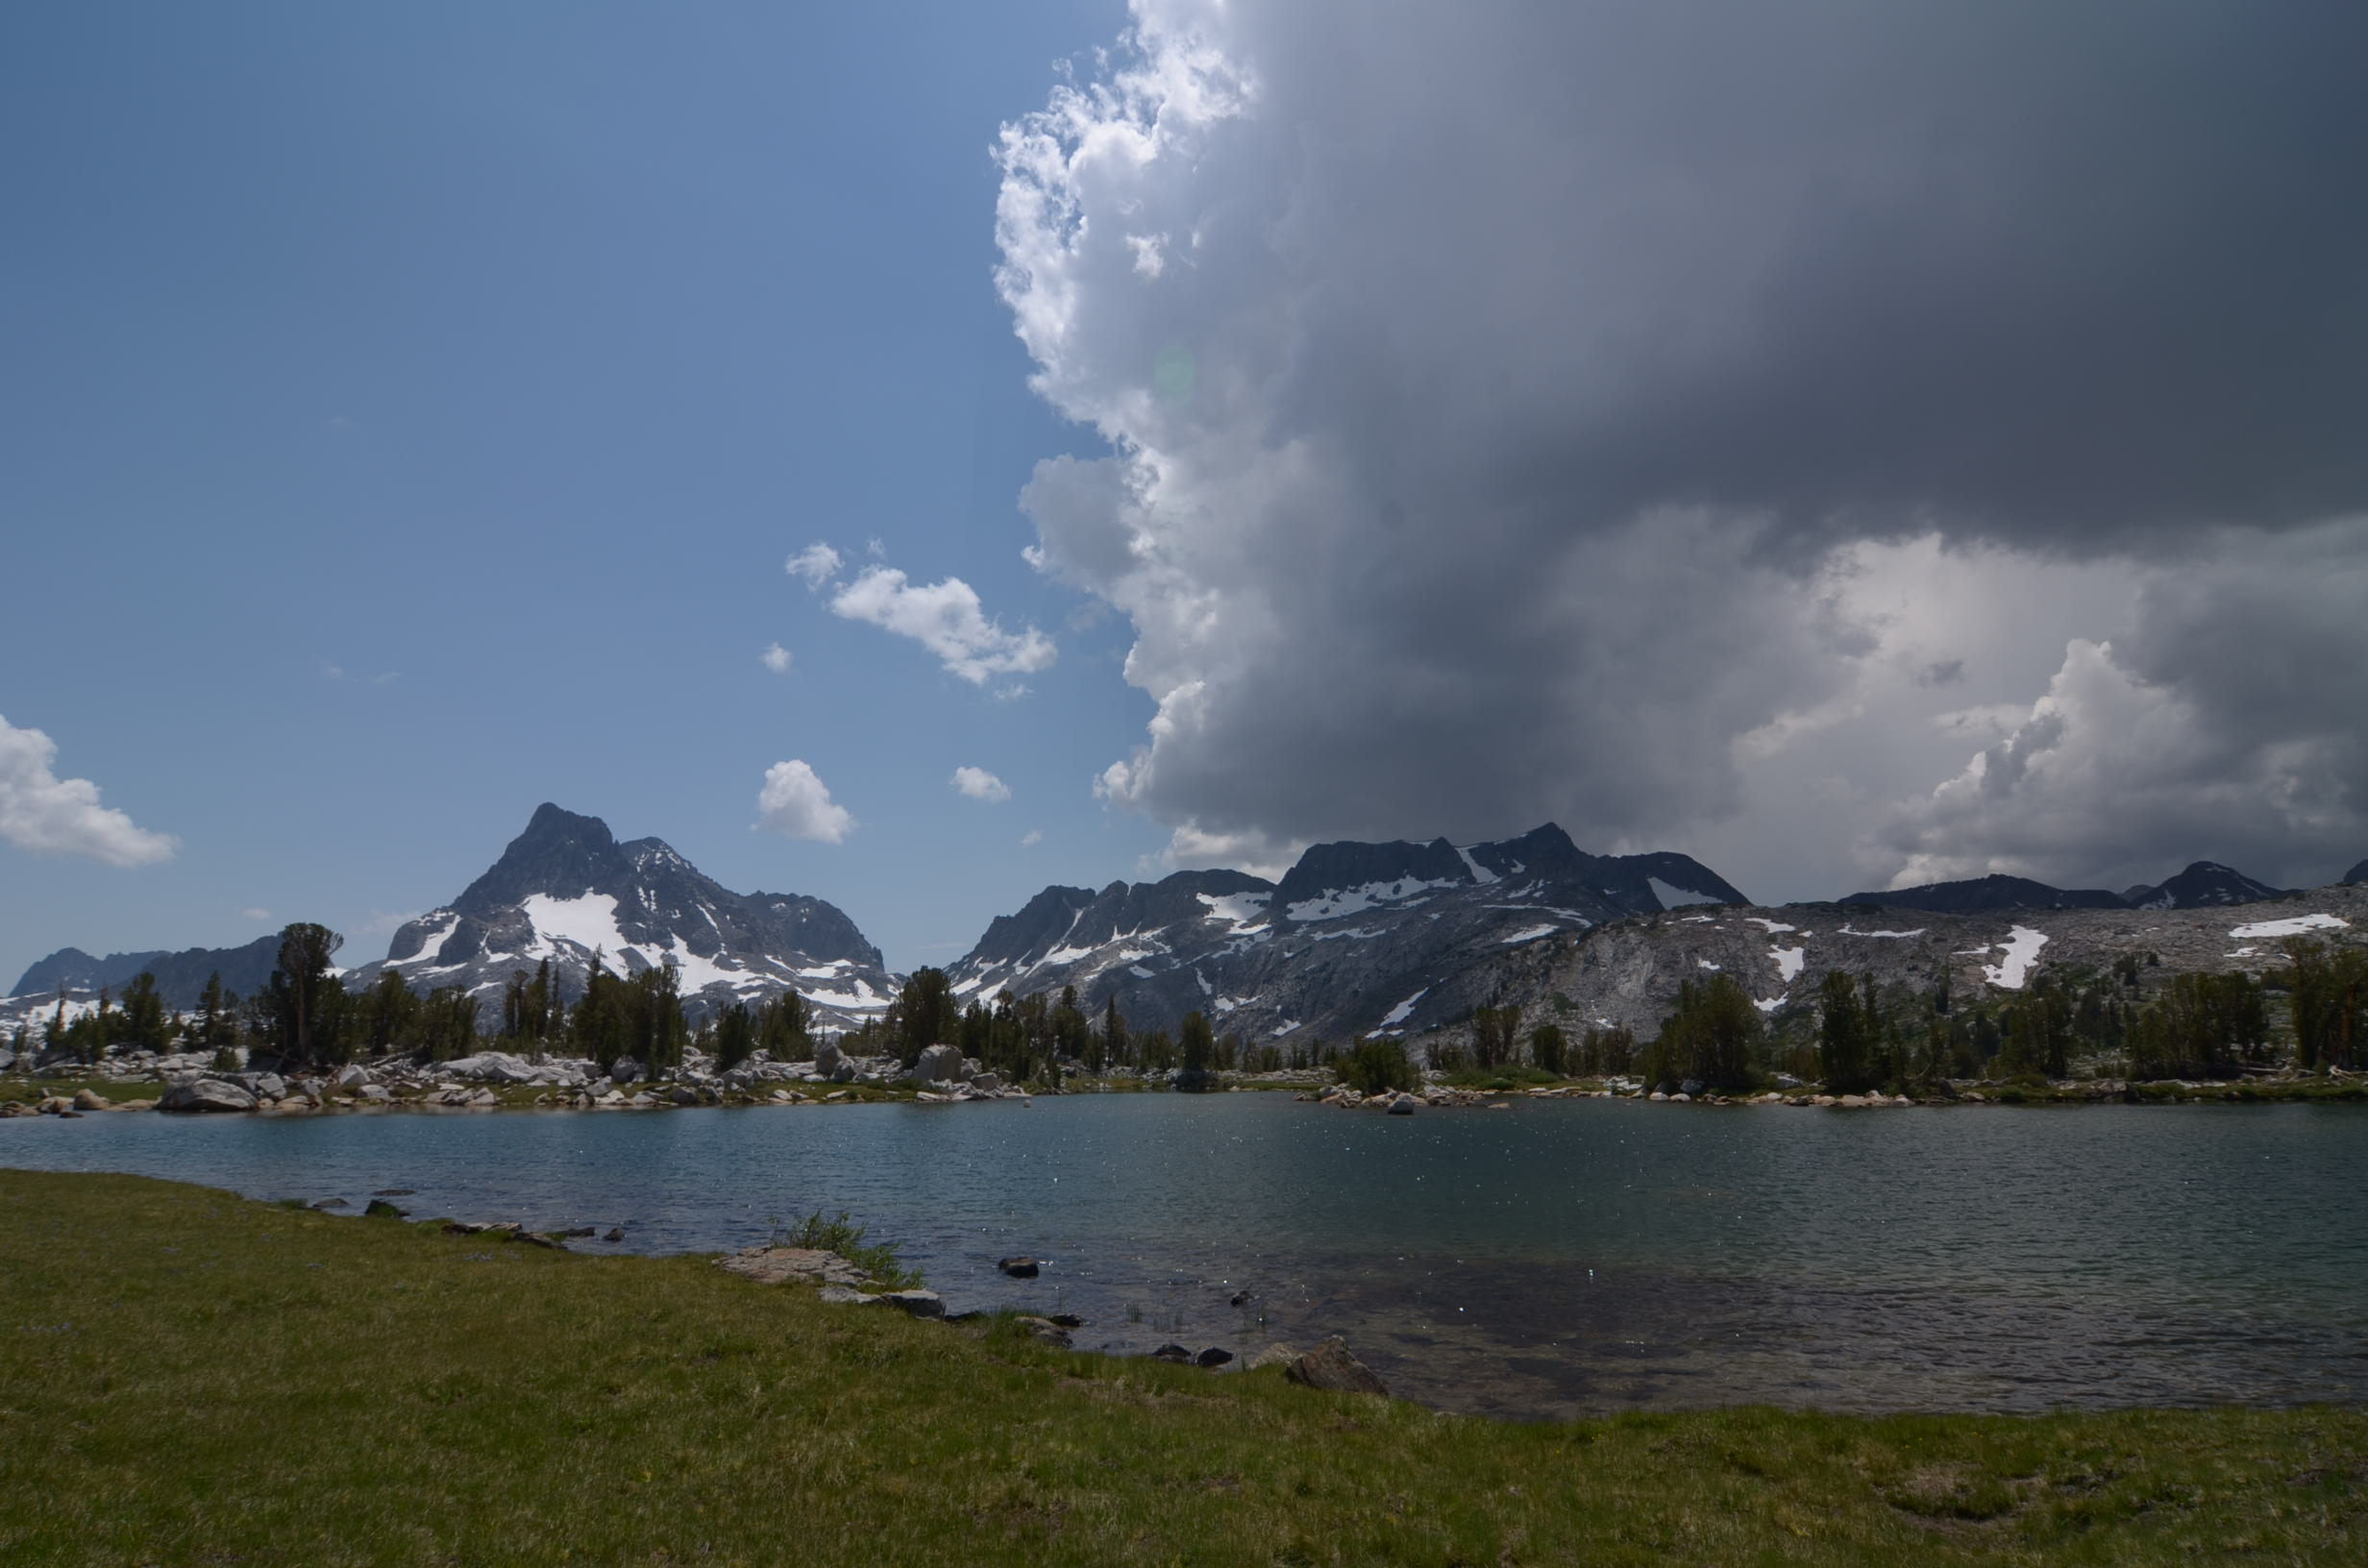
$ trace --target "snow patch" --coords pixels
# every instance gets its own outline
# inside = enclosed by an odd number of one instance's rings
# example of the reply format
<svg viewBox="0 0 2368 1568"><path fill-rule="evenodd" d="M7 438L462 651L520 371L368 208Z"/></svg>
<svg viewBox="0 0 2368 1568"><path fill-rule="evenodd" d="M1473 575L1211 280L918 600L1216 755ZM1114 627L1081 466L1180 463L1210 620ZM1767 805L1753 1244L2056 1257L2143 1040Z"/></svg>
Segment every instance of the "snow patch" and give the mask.
<svg viewBox="0 0 2368 1568"><path fill-rule="evenodd" d="M1745 923L1760 925L1767 934L1773 936L1778 934L1793 932L1796 928L1791 925L1755 917L1745 918Z"/></svg>
<svg viewBox="0 0 2368 1568"><path fill-rule="evenodd" d="M1925 934L1925 927L1912 930L1881 930L1860 931L1846 924L1838 930L1840 935L1866 938L1904 939L1920 937Z"/></svg>
<svg viewBox="0 0 2368 1568"><path fill-rule="evenodd" d="M1242 893L1227 895L1196 894L1197 898L1209 911L1207 918L1224 921L1238 929L1265 919L1266 907L1271 896L1271 893Z"/></svg>
<svg viewBox="0 0 2368 1568"><path fill-rule="evenodd" d="M617 924L617 899L611 894L588 893L572 899L559 899L544 894L530 894L520 905L540 941L530 946L525 957L553 956L550 943L563 940L583 948L587 953L598 951L620 957L629 945Z"/></svg>
<svg viewBox="0 0 2368 1568"><path fill-rule="evenodd" d="M1706 960L1697 959L1697 967L1705 971L1720 972L1721 966Z"/></svg>
<svg viewBox="0 0 2368 1568"><path fill-rule="evenodd" d="M1720 898L1668 883L1657 877L1648 877L1648 886L1665 909L1703 904L1717 904L1723 902Z"/></svg>
<svg viewBox="0 0 2368 1568"><path fill-rule="evenodd" d="M408 958L388 961L387 967L394 968L432 962L444 943L456 933L462 918L456 913L437 930L428 935L417 953Z"/></svg>
<svg viewBox="0 0 2368 1568"><path fill-rule="evenodd" d="M1426 986L1400 1002L1386 1015L1381 1021L1383 1028L1404 1023L1411 1016L1416 1006L1431 988Z"/></svg>
<svg viewBox="0 0 2368 1568"><path fill-rule="evenodd" d="M1500 939L1500 944L1517 944L1559 933L1562 927L1549 923L1528 927Z"/></svg>
<svg viewBox="0 0 2368 1568"><path fill-rule="evenodd" d="M1796 946L1788 948L1773 948L1771 954L1778 967L1781 980L1788 988L1800 973L1805 964L1805 947Z"/></svg>
<svg viewBox="0 0 2368 1568"><path fill-rule="evenodd" d="M1499 881L1498 874L1484 868L1474 857L1468 848L1459 846L1456 851L1470 871L1475 884L1484 885Z"/></svg>
<svg viewBox="0 0 2368 1568"><path fill-rule="evenodd" d="M2349 921L2327 914L2321 913L2251 923L2231 929L2230 937L2238 940L2302 935L2316 930L2349 929Z"/></svg>
<svg viewBox="0 0 2368 1568"><path fill-rule="evenodd" d="M1349 889L1329 891L1318 897L1287 905L1285 916L1294 922L1332 919L1371 909L1378 904L1408 899L1418 894L1457 885L1451 880L1428 881L1408 876L1390 883L1375 882Z"/></svg>
<svg viewBox="0 0 2368 1568"><path fill-rule="evenodd" d="M2040 949L2050 940L2044 933L2018 925L2011 927L2009 941L1995 945L2004 955L1997 965L1984 967L1985 979L1991 985L2003 989L2021 990L2029 971Z"/></svg>

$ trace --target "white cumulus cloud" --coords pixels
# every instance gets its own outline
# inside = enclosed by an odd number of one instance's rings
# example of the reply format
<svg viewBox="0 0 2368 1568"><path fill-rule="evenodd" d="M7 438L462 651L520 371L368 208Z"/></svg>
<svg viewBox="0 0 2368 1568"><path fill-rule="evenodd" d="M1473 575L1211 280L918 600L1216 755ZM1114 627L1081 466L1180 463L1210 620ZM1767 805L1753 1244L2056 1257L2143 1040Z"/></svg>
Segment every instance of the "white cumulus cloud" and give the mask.
<svg viewBox="0 0 2368 1568"><path fill-rule="evenodd" d="M55 742L40 729L15 727L0 717L0 837L22 848L40 853L80 855L126 868L169 860L178 845L175 838L137 827L124 812L99 804L99 787L86 778L57 778L52 768L58 750Z"/></svg>
<svg viewBox="0 0 2368 1568"><path fill-rule="evenodd" d="M760 663L767 669L777 674L786 674L791 670L794 660L791 652L777 642L772 644L759 655Z"/></svg>
<svg viewBox="0 0 2368 1568"><path fill-rule="evenodd" d="M758 828L791 838L834 844L841 843L856 824L851 813L832 800L829 791L809 764L797 758L778 762L768 768L758 800Z"/></svg>
<svg viewBox="0 0 2368 1568"><path fill-rule="evenodd" d="M916 641L937 656L947 671L974 685L984 685L994 675L1030 673L1048 668L1057 657L1054 644L1032 625L1011 632L984 614L978 595L962 579L952 576L933 584L912 584L901 570L876 565L865 570L831 598L830 608L839 617L871 625Z"/></svg>
<svg viewBox="0 0 2368 1568"><path fill-rule="evenodd" d="M966 765L955 769L950 783L957 792L969 798L988 802L1008 801L1012 793L1007 785L995 774L983 769Z"/></svg>

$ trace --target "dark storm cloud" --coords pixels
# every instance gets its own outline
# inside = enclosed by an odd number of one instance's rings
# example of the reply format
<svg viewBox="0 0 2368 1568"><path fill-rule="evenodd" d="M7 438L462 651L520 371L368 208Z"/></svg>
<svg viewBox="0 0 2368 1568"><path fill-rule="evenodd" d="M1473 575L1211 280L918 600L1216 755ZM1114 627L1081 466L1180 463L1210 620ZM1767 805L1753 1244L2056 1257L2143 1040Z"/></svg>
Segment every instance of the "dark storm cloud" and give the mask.
<svg viewBox="0 0 2368 1568"><path fill-rule="evenodd" d="M1828 593L1830 551L1929 531L2068 553L2181 551L2195 583L2211 582L2235 528L2290 529L2368 504L2368 206L2356 198L2368 159L2368 8L2346 4L1909 4L1745 0L1454 6L1141 0L1136 49L1005 137L1001 280L1048 399L1110 440L1115 456L1046 464L1026 496L1044 566L1127 613L1139 633L1127 675L1162 704L1147 747L1103 784L1196 841L1249 845L1348 832L1498 832L1553 814L1596 836L1666 831L1737 804L1736 739L1836 696L1869 644Z"/></svg>

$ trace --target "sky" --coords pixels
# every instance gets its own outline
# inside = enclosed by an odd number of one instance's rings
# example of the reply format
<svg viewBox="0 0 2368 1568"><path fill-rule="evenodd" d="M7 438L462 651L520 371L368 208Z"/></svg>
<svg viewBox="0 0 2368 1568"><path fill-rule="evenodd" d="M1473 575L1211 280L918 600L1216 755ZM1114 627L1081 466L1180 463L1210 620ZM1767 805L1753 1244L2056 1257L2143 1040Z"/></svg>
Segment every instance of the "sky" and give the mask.
<svg viewBox="0 0 2368 1568"><path fill-rule="evenodd" d="M1685 849L1765 902L1998 871L2119 889L2208 857L2288 886L2330 881L2368 851L2368 13L2347 0L2084 0L2070 5L1680 0L1419 6L1355 0L339 8L291 3L17 8L0 19L0 979L50 950L225 945L318 919L366 961L402 919L455 897L546 798L670 844L731 889L814 894L847 910L898 968L950 961L1038 889L1225 864L1271 873L1321 839L1511 837L1551 819L1595 850Z"/></svg>

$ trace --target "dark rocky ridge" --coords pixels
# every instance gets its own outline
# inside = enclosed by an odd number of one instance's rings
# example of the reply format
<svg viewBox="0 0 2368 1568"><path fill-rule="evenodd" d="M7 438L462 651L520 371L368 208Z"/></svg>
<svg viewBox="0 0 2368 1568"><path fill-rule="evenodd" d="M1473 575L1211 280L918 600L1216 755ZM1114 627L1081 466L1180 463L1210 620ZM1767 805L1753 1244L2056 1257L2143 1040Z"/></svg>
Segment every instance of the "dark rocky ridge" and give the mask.
<svg viewBox="0 0 2368 1568"><path fill-rule="evenodd" d="M2027 878L1995 874L1984 878L1932 884L1911 889L1852 894L1838 901L1843 904L1882 907L1940 913L1967 913L1986 911L2030 911L2073 908L2129 908L2125 896L2106 890L2061 890Z"/></svg>
<svg viewBox="0 0 2368 1568"><path fill-rule="evenodd" d="M1961 913L2084 908L2201 908L2258 902L2285 896L2287 891L2273 887L2219 863L2199 860L2158 885L2140 884L2117 894L2106 890L2062 890L2027 878L2000 875L1890 891L1856 893L1841 899L1839 903L1943 913ZM2365 862L2345 879L2356 881L2368 867Z"/></svg>
<svg viewBox="0 0 2368 1568"><path fill-rule="evenodd" d="M275 932L239 947L116 953L98 959L75 947L62 948L29 967L9 995L13 998L55 996L62 987L71 992L94 992L104 987L117 991L143 971L155 975L160 994L169 1008L194 1008L210 975L219 971L224 985L244 997L262 988L276 965L281 937Z"/></svg>
<svg viewBox="0 0 2368 1568"><path fill-rule="evenodd" d="M1341 1039L1354 1032L1418 1026L1469 1008L1459 975L1487 966L1504 947L1671 906L1744 902L1743 894L1690 857L1672 853L1599 857L1579 849L1558 826L1548 824L1519 838L1460 848L1447 842L1327 843L1310 847L1277 883L1230 870L1184 871L1151 884L1113 883L1101 890L1048 887L1014 915L999 918L974 948L948 969L958 995L977 999L1075 986L1082 1005L1096 1011L1113 1000L1136 1026L1173 1028L1187 1011L1203 1011L1221 1032L1238 1032L1254 1042Z"/></svg>

